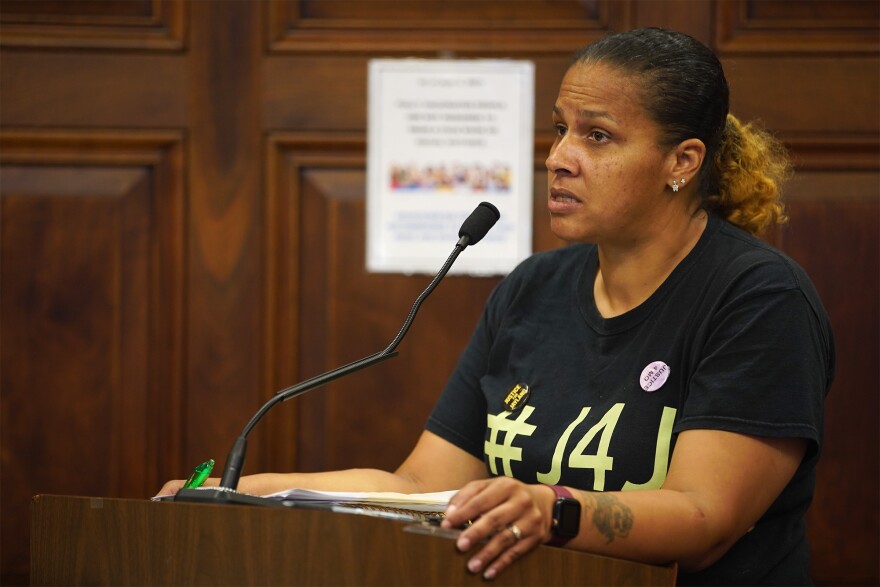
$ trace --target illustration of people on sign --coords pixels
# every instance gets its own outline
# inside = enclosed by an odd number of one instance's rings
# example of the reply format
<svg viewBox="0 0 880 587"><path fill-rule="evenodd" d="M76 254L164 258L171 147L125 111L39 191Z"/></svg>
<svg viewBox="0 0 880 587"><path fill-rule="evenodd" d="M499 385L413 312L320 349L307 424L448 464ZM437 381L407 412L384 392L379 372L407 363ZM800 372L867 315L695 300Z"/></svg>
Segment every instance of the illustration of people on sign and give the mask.
<svg viewBox="0 0 880 587"><path fill-rule="evenodd" d="M391 164L389 175L390 187L392 191L424 192L489 193L507 193L511 191L512 177L509 165L502 163L484 165L479 163L467 165L458 163L448 164L444 163L428 164Z"/></svg>

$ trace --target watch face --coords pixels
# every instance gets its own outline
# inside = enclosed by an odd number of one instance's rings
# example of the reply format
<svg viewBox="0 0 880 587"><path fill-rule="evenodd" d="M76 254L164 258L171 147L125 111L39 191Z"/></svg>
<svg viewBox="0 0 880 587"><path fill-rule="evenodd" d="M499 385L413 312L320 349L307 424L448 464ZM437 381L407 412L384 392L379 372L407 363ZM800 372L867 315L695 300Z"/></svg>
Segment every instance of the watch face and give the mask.
<svg viewBox="0 0 880 587"><path fill-rule="evenodd" d="M580 520L580 503L573 499L561 498L557 500L555 507L554 517L557 522L553 529L554 533L559 536L568 538L576 536L579 532Z"/></svg>

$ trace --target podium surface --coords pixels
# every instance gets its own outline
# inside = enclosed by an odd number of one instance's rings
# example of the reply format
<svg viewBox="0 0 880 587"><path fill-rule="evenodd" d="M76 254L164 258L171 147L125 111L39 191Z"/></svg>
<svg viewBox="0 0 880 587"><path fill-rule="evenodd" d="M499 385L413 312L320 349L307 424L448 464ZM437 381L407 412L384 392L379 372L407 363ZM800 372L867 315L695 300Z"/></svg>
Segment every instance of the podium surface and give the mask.
<svg viewBox="0 0 880 587"><path fill-rule="evenodd" d="M38 495L32 501L31 585L468 585L487 584L480 576L469 573L465 567L468 556L457 551L453 540L422 525L374 517L308 509L209 505L143 500ZM498 585L675 585L675 567L647 565L563 549L541 546L528 553L491 582Z"/></svg>

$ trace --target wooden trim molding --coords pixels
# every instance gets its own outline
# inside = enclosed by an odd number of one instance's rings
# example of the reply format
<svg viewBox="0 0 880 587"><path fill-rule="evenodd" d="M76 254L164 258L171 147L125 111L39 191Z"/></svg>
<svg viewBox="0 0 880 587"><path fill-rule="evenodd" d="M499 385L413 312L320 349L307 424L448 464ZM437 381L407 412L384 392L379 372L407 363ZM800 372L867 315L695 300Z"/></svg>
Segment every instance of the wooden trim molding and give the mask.
<svg viewBox="0 0 880 587"><path fill-rule="evenodd" d="M813 136L795 137L781 137L788 148L798 170L871 171L880 171L880 138L876 136L836 137L817 137Z"/></svg>
<svg viewBox="0 0 880 587"><path fill-rule="evenodd" d="M59 3L30 2L18 0L4 0L3 10L0 14L0 46L7 47L89 49L127 49L178 52L185 48L189 9L187 0L144 0L139 3L128 3L135 8L140 5L144 8L140 14L113 14L110 10L115 4L91 3L101 7L101 11L52 11Z"/></svg>
<svg viewBox="0 0 880 587"><path fill-rule="evenodd" d="M337 3L338 9L316 16L310 14L304 0L268 0L265 4L269 52L306 54L317 53L381 53L399 56L425 54L435 56L439 53L453 56L461 53L472 55L562 54L567 56L587 43L615 30L622 30L632 26L634 11L632 0L597 0L590 2L555 3L560 14L552 13L538 1L519 1L514 9L508 0L483 1L478 5L471 2L458 2L461 6L455 17L438 16L438 2L419 1L357 0L358 14L348 17L343 3ZM446 2L442 8L455 13L455 2Z"/></svg>
<svg viewBox="0 0 880 587"><path fill-rule="evenodd" d="M714 47L721 54L876 54L880 53L880 16L877 3L854 0L814 0L810 2L793 2L777 0L718 0L714 5L715 16Z"/></svg>

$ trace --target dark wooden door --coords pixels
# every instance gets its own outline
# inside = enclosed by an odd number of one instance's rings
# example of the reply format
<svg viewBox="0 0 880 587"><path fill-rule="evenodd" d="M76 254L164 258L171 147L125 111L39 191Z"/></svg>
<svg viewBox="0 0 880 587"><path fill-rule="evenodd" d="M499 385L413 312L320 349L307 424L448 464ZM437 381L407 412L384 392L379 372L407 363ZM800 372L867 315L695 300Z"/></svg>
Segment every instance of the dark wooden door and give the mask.
<svg viewBox="0 0 880 587"><path fill-rule="evenodd" d="M759 117L792 147L799 171L789 194L792 222L770 238L809 270L832 316L838 343L838 378L828 402L827 439L810 525L816 581L831 584L877 584L878 578L878 338L878 218L880 214L878 4L872 1L469 0L59 1L4 0L0 8L0 339L2 570L4 585L28 580L28 501L36 492L144 498L210 456L222 463L235 435L275 389L385 348L429 278L370 274L364 270L367 61L374 57L512 57L536 62L534 249L558 246L546 225L543 161L553 137L549 113L570 53L611 30L658 25L686 31L715 48L728 69L734 112L744 119ZM252 434L246 472L364 466L394 467L407 454L497 278L449 277L426 303L394 360L278 407Z"/></svg>

